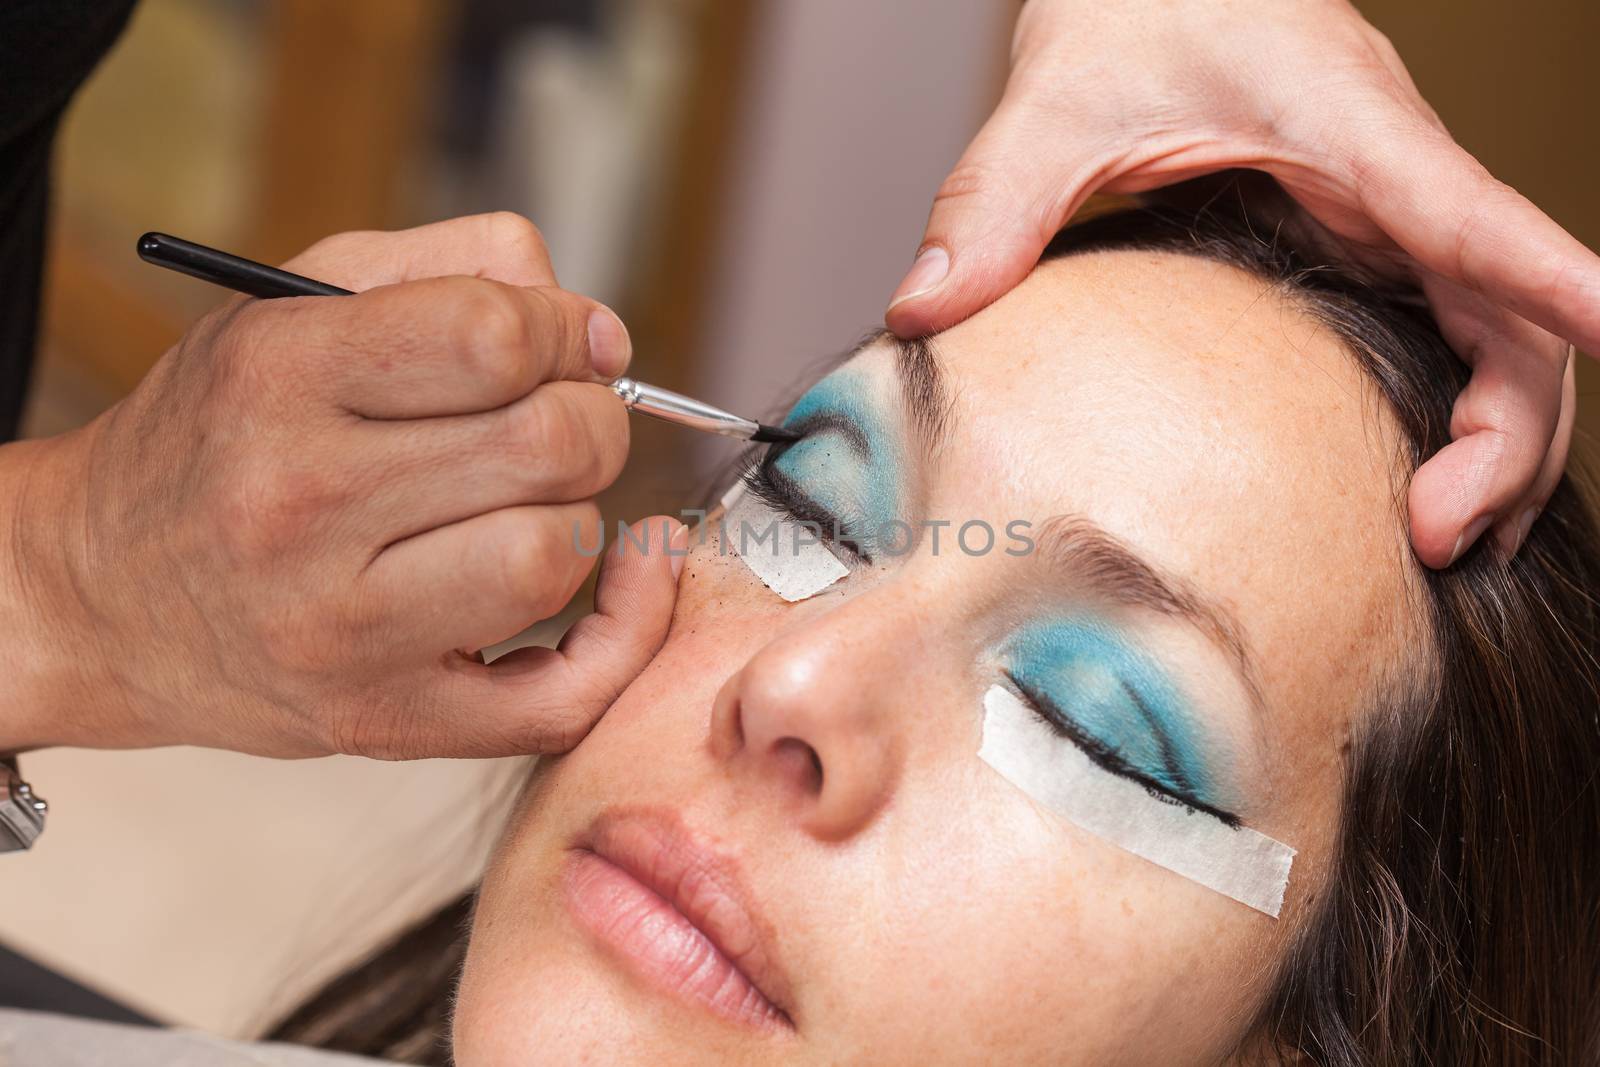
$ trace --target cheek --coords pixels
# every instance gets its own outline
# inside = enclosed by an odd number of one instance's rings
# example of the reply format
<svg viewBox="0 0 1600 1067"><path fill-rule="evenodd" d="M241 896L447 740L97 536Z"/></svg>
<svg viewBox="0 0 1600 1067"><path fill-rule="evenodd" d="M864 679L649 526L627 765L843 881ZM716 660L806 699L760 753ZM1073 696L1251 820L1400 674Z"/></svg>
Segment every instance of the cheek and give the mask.
<svg viewBox="0 0 1600 1067"><path fill-rule="evenodd" d="M644 671L631 683L569 759L596 748L617 746L640 747L664 742L661 732L692 723L703 731L716 692L779 627L786 604L764 587L735 555L720 553L714 536L685 558L668 637ZM680 747L686 742L679 738L672 743Z"/></svg>
<svg viewBox="0 0 1600 1067"><path fill-rule="evenodd" d="M866 847L838 851L808 884L833 886L828 895L806 892L802 906L820 930L834 930L812 969L833 976L817 1015L867 1048L912 1050L911 1062L1215 1063L1240 1034L1228 1020L1249 1020L1268 953L1255 913L1113 848L1042 811L973 758L926 768L907 783Z"/></svg>
<svg viewBox="0 0 1600 1067"><path fill-rule="evenodd" d="M785 603L764 586L737 556L724 549L717 535L712 532L704 543L696 545L685 560L680 579L668 643L685 635L711 631L724 633L745 627L748 622L781 617Z"/></svg>
<svg viewBox="0 0 1600 1067"><path fill-rule="evenodd" d="M1037 1018L1067 1021L1072 1032L1051 1031L1052 1039L1089 1054L1085 1062L1218 1062L1237 1041L1269 988L1275 968L1304 911L1290 905L1276 921L1189 879L1147 861L1045 809L1000 776L980 767L966 791L966 811L981 818L986 834L965 846L985 873L987 898L968 904L978 918L968 933L1009 985L1013 1003L1029 1003ZM1290 899L1309 888L1297 858Z"/></svg>

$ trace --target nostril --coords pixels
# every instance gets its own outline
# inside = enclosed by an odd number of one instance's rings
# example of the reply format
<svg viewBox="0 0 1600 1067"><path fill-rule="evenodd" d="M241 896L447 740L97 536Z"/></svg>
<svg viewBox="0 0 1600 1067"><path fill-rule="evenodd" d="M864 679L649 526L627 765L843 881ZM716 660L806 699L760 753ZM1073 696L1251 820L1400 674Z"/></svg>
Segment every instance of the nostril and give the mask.
<svg viewBox="0 0 1600 1067"><path fill-rule="evenodd" d="M813 747L800 739L790 737L781 739L773 745L773 756L786 775L790 776L807 792L813 795L820 793L823 779L823 768L819 755Z"/></svg>

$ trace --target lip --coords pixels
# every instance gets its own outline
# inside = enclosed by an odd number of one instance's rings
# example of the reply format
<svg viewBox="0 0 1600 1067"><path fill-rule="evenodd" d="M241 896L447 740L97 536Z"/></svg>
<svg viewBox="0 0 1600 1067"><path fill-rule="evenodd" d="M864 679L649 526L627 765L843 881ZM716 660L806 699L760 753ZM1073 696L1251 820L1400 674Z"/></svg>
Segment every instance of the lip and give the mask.
<svg viewBox="0 0 1600 1067"><path fill-rule="evenodd" d="M640 978L659 989L696 1004L722 1018L761 1031L793 1030L788 987L774 958L769 927L761 921L736 865L691 835L675 812L659 809L625 809L604 812L569 851L562 879L568 909L580 928Z"/></svg>

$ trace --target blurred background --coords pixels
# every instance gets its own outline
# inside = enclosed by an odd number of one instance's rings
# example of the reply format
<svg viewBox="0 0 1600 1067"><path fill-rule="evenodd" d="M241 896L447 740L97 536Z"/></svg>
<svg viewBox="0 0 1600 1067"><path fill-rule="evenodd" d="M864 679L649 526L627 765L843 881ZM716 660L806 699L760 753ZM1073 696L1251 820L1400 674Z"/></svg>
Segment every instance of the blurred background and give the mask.
<svg viewBox="0 0 1600 1067"><path fill-rule="evenodd" d="M638 376L744 411L773 412L818 361L880 322L883 305L910 260L935 188L1000 94L1015 3L899 0L142 0L128 33L73 106L60 144L44 340L25 432L50 435L85 423L129 390L193 319L223 299L213 288L139 263L134 238L155 228L275 263L337 230L402 227L458 214L505 209L531 217L544 232L563 285L610 303L631 326ZM399 925L474 881L518 764L440 761L395 766L340 758L282 765L224 753L176 749L138 754L56 750L28 756L28 775L52 801L52 827L31 855L9 859L0 886L0 941L154 1018L246 1037ZM1357 6L1394 40L1422 90L1463 144L1592 247L1600 247L1600 201L1592 194L1599 147L1588 51L1600 32L1600 6L1586 0L1512 6L1491 0L1365 0ZM727 448L639 419L629 471L604 500L610 519L695 505ZM1580 435L1600 432L1600 373L1580 366Z"/></svg>

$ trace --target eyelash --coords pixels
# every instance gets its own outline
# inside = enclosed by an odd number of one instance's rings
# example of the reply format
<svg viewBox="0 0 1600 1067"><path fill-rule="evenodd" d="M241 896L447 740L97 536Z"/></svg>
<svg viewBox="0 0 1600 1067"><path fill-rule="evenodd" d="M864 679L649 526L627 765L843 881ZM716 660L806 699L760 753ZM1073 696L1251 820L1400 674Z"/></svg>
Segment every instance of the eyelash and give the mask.
<svg viewBox="0 0 1600 1067"><path fill-rule="evenodd" d="M1022 685L1009 670L1005 676L1032 711L1059 736L1075 745L1102 769L1135 782L1164 802L1174 801L1193 811L1208 813L1232 828L1242 824L1238 816L1200 801L1192 795L1158 782L1129 765L1118 753L1084 731L1049 698Z"/></svg>
<svg viewBox="0 0 1600 1067"><path fill-rule="evenodd" d="M741 479L747 490L772 507L798 522L813 524L824 541L840 549L851 558L846 562L870 564L873 558L858 539L850 536L848 522L829 512L805 493L797 483L772 465L784 451L806 439L803 435L799 440L769 447L764 454L752 458Z"/></svg>

